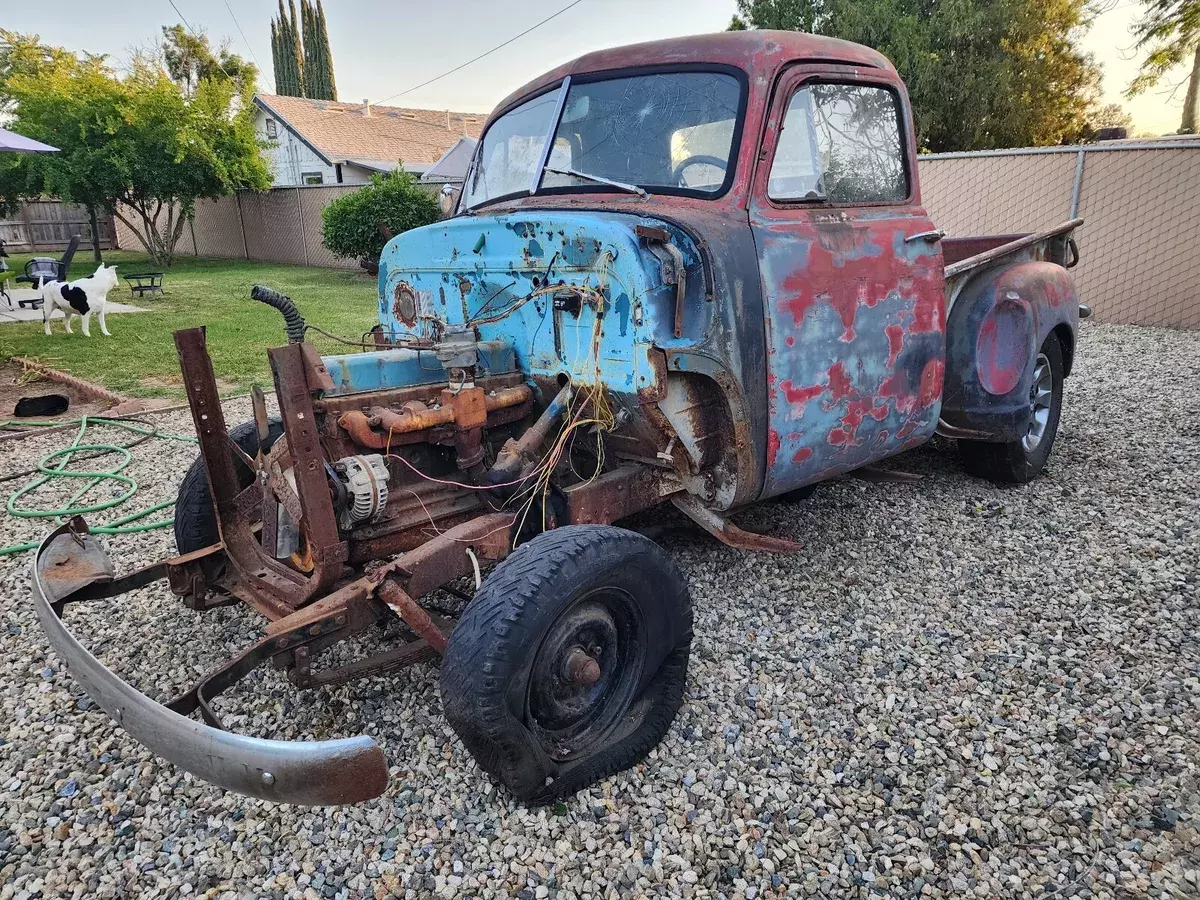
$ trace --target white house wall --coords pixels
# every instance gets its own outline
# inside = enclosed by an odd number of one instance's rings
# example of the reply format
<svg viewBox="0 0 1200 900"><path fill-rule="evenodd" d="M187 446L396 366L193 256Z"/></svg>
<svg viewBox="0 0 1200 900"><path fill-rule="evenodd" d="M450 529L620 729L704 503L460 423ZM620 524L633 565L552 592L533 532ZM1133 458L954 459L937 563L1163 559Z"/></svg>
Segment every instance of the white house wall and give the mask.
<svg viewBox="0 0 1200 900"><path fill-rule="evenodd" d="M302 174L320 172L325 185L337 184L337 175L334 166L326 164L312 149L299 139L279 120L259 108L256 117L256 130L259 139L270 143L262 152L271 168L274 178L273 187L303 185ZM269 117L276 121L276 136L273 140L268 134L266 122ZM353 181L346 179L344 183L361 183L364 179Z"/></svg>

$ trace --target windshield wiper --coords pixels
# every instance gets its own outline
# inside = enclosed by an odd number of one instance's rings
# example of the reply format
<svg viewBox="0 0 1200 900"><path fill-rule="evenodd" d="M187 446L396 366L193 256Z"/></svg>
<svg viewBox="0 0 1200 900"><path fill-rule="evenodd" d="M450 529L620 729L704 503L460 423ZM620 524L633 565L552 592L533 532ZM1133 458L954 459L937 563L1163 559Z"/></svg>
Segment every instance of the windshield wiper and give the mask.
<svg viewBox="0 0 1200 900"><path fill-rule="evenodd" d="M613 187L637 194L646 200L649 196L648 192L638 185L630 184L568 168L564 169L548 166L544 166L544 171L552 172L557 174L576 177L595 183Z"/></svg>

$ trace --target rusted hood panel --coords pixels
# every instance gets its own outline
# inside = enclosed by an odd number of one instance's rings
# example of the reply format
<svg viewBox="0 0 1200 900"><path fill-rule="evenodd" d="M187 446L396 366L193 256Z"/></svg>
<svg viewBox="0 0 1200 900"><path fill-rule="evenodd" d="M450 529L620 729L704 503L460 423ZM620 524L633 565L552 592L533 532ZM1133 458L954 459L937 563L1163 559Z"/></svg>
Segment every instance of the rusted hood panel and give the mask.
<svg viewBox="0 0 1200 900"><path fill-rule="evenodd" d="M527 374L553 377L565 372L579 383L603 383L611 392L626 393L657 389L655 368L648 358L652 348L686 348L702 342L711 325L711 305L705 302L703 265L697 245L686 233L658 219L614 213L529 211L520 213L461 217L402 234L387 244L380 261L380 319L385 330L432 339L448 326L474 325L483 341L497 341L513 348L518 368ZM674 336L676 288L666 280L661 260L648 249L634 230L640 225L667 229L682 254L688 285L681 337Z"/></svg>

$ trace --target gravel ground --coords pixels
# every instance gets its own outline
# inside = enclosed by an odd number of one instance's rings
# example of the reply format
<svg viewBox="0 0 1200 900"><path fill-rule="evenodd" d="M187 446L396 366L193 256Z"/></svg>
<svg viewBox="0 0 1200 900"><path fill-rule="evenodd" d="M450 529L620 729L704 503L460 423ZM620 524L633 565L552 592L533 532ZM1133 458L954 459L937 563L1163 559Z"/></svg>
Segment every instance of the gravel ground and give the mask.
<svg viewBox="0 0 1200 900"><path fill-rule="evenodd" d="M1024 488L998 489L960 474L950 445L941 441L896 460L896 467L928 476L917 486L838 480L804 503L767 505L742 515L740 524L803 540L808 550L793 557L741 554L693 534L665 538L689 579L697 610L696 640L685 706L667 739L643 764L551 809L515 806L480 773L442 719L434 669L424 667L350 687L298 695L274 672L257 675L223 701L220 709L241 732L290 738L369 733L379 738L394 769L387 795L358 807L317 810L280 807L221 792L154 758L93 707L47 647L28 602L27 556L0 562L0 885L0 897L349 897L420 896L623 897L633 895L717 897L1200 897L1200 650L1195 639L1200 618L1200 333L1086 326L1058 442L1047 476ZM99 656L148 693L163 699L256 637L256 621L241 610L221 608L200 619L159 588L70 613L71 626ZM157 462L142 451L129 471L144 484L138 503L172 496L192 449L167 444ZM173 542L164 531L108 541L119 566L166 556ZM0 446L0 475L65 442L60 434ZM0 519L0 544L29 536L29 523ZM164 429L189 430L186 412L155 417ZM241 401L231 403L230 421L248 417Z"/></svg>

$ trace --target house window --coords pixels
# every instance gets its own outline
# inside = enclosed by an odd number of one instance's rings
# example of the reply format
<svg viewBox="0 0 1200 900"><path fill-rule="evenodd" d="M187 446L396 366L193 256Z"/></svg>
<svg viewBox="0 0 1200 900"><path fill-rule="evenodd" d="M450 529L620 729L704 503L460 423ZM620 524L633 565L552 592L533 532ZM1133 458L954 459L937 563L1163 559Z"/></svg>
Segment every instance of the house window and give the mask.
<svg viewBox="0 0 1200 900"><path fill-rule="evenodd" d="M323 184L323 173L319 172L306 172L301 175L302 183L306 185L319 185Z"/></svg>
<svg viewBox="0 0 1200 900"><path fill-rule="evenodd" d="M267 137L272 140L277 138L277 128L276 121L268 117L265 121L265 126Z"/></svg>

